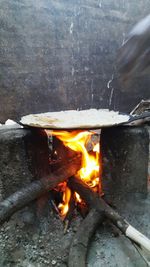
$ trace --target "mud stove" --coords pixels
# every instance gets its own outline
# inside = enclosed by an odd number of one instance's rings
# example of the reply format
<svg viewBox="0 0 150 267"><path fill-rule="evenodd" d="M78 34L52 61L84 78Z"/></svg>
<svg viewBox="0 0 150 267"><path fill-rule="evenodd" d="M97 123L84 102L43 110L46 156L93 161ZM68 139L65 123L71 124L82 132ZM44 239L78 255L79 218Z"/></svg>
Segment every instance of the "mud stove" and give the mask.
<svg viewBox="0 0 150 267"><path fill-rule="evenodd" d="M32 264L36 263L36 266L67 266L78 266L71 263L74 259L69 259L69 263L67 263L68 251L73 234L77 231L77 226L81 220L81 216L87 215L87 209L84 208L84 212L78 215L77 210L72 216L72 221L69 229L66 228L67 235L63 234L63 226L58 209L58 215L53 211L58 208L57 202L63 201L58 199L62 196L61 192L58 197L50 190L44 190L35 197L31 187L29 192L34 198L27 197L24 204L20 203L17 209L13 209L6 219L0 219L4 223L0 237L5 245L1 258L1 266L30 266L24 264ZM100 156L99 160L100 168L101 193L106 202L113 207L118 209L124 215L127 208L131 202L131 210L128 219L134 212L134 203L135 207L139 201L145 201L148 191L148 172L149 150L149 134L146 126L111 126L113 127L101 128L101 131L96 131L96 136L100 135ZM0 175L0 193L1 203L19 190L27 187L31 184L41 181L44 177L48 177L52 172L55 178L61 173L56 170L65 166L63 173L67 172L70 167L69 157L74 164L79 165L76 153L62 145L62 142L56 137L49 137L44 129L28 128L23 128L18 125L13 126L2 126L0 129L0 162L1 166ZM32 258L30 254L36 249L33 249L38 242L38 235L42 235L42 251L48 247L50 251L47 254L47 258L44 253L43 259L39 251ZM11 240L11 231L15 230L19 232L20 239L14 241L14 248L10 248L9 239ZM72 251L72 256L78 264L77 256L80 255L80 266L85 266L82 261L88 251L82 250L78 255ZM15 246L19 251L21 250L22 254L12 258L12 264L6 255L16 252ZM27 242L30 234L32 244L28 253L30 257L27 256L27 248L30 244L26 245L25 238L27 234ZM93 217L98 216L98 211L92 211L88 220L92 223ZM91 231L87 225L87 238L90 238L96 226ZM74 175L75 170L71 171L66 177ZM109 266L116 266L108 264L103 257L102 261ZM52 240L48 241L45 235L49 235ZM63 240L64 247L62 249L62 243L59 238ZM89 223L86 220L84 227ZM89 261L88 266L94 263ZM38 263L38 257L42 260ZM95 206L90 205L94 210ZM113 229L113 233L118 231ZM88 242L84 240L80 243ZM141 259L138 261L143 264ZM141 267L146 265L137 265ZM138 221L142 221L141 217ZM49 246L45 243L49 242ZM17 211L14 215L14 211ZM82 229L82 225L79 234Z"/></svg>

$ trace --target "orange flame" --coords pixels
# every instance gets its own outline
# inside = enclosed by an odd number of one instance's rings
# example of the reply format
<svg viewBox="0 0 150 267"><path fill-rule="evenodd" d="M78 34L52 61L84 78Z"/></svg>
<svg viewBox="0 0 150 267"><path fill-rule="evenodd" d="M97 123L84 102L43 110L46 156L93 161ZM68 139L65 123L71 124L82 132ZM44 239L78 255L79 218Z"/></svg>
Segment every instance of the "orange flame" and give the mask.
<svg viewBox="0 0 150 267"><path fill-rule="evenodd" d="M53 131L49 133L55 136L62 141L65 146L77 152L80 152L82 156L82 161L81 168L78 172L77 175L85 182L91 187L93 187L97 192L99 189L99 175L100 171L99 162L99 150L100 150L99 146L99 142L96 144L92 144L91 139L92 135L96 133L89 131L74 131L70 132L64 131ZM69 206L68 206L71 195L71 191L67 186L66 188L63 195L63 203L60 204L59 207L62 216L63 215L64 216L68 211ZM75 194L76 201L81 202L81 200L80 196L76 193ZM89 143L93 145L89 149L87 148Z"/></svg>
<svg viewBox="0 0 150 267"><path fill-rule="evenodd" d="M75 193L75 198L77 202L81 203L82 201L81 197L80 196L76 191Z"/></svg>
<svg viewBox="0 0 150 267"><path fill-rule="evenodd" d="M71 191L66 185L65 190L63 194L63 203L60 203L58 207L60 212L61 216L65 216L67 213L69 209L69 203L71 196Z"/></svg>

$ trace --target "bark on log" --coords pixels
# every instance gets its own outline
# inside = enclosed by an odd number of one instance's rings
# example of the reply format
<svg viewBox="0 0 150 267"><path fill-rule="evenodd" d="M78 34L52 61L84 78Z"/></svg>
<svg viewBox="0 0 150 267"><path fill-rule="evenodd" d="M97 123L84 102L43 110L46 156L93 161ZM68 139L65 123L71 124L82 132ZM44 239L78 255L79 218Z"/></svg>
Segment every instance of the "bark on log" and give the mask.
<svg viewBox="0 0 150 267"><path fill-rule="evenodd" d="M115 211L97 194L86 184L82 181L80 180L76 177L71 177L68 182L70 188L78 193L85 201L89 206L94 207L97 211L101 213L103 211L106 217L110 219L121 231L124 235L130 239L135 242L141 247L143 247L150 252L150 240L141 233L138 231L133 227Z"/></svg>
<svg viewBox="0 0 150 267"><path fill-rule="evenodd" d="M78 156L68 161L68 164L65 164L64 166L53 173L51 173L46 177L42 179L34 181L35 182L30 183L27 187L23 188L11 195L6 199L0 203L0 225L10 218L12 214L19 210L28 204L42 195L49 190L51 190L56 187L59 183L64 181L68 179L71 176L76 174L76 173L79 169L81 165L81 158Z"/></svg>
<svg viewBox="0 0 150 267"><path fill-rule="evenodd" d="M86 258L88 250L89 242L95 231L98 226L99 225L103 222L104 218L104 214L102 211L101 213L95 210L96 209L91 209L89 213L85 219L82 222L72 242L69 253L68 263L68 267L86 267Z"/></svg>

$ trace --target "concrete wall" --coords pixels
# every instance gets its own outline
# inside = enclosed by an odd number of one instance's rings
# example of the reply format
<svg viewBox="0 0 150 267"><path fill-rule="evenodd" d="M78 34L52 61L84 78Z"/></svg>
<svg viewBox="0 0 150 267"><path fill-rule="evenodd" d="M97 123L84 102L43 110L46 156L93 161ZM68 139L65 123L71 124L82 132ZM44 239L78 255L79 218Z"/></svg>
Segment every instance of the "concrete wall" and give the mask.
<svg viewBox="0 0 150 267"><path fill-rule="evenodd" d="M100 108L110 108L122 111L128 112L143 98L148 98L149 94L149 78L145 77L141 79L137 78L127 91L118 84L115 73L112 83L108 83L115 71L115 65L116 51L121 44L125 35L138 20L146 15L149 11L149 0L60 0L0 0L0 122L4 122L6 119L10 118L18 120L20 116L25 114L76 108L84 109L93 107Z"/></svg>

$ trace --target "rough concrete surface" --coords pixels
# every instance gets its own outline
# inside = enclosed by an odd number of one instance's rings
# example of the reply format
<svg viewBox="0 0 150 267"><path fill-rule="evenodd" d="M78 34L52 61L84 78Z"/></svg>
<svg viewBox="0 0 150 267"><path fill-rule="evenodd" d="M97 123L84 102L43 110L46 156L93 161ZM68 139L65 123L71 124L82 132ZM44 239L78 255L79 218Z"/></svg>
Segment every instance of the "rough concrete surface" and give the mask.
<svg viewBox="0 0 150 267"><path fill-rule="evenodd" d="M137 192L143 194L147 192L147 171L148 167L149 147L149 135L147 127L139 126L132 127L123 126L121 127L110 127L102 129L101 134L101 140L102 162L102 185L103 191L107 197L107 199L111 198L112 194L113 201L120 193L120 196L123 200L123 196L127 194L131 195Z"/></svg>
<svg viewBox="0 0 150 267"><path fill-rule="evenodd" d="M28 130L23 129L18 125L14 127L10 126L6 126L2 125L4 126L0 126L0 199L3 199L7 197L11 194L15 192L20 188L26 185L33 180L33 176L29 169L28 162L29 161L26 154L25 145L25 139L29 137L30 135L30 131Z"/></svg>
<svg viewBox="0 0 150 267"><path fill-rule="evenodd" d="M69 109L105 108L110 108L126 112L131 111L134 106L143 98L149 98L149 83L150 79L148 75L143 77L136 77L127 89L118 83L115 65L117 51L125 38L125 36L137 21L146 16L149 11L149 0L85 0L50 0L0 0L0 107L0 122L4 122L7 118L18 119L23 115L42 112Z"/></svg>

